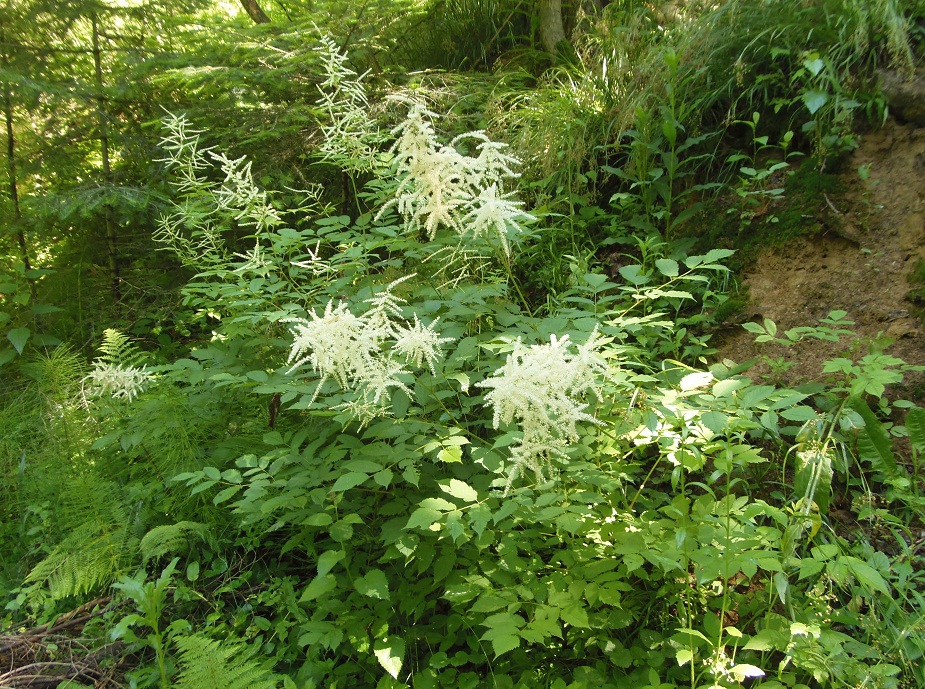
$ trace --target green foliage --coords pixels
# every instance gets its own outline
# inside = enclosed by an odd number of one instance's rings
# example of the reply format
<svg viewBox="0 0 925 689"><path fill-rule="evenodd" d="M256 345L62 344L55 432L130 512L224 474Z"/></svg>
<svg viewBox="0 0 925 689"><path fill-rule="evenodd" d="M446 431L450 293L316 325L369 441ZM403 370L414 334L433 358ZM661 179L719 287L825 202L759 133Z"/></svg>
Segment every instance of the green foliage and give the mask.
<svg viewBox="0 0 925 689"><path fill-rule="evenodd" d="M58 600L111 586L135 609L110 622L110 638L124 640L140 664L127 679L132 686L477 687L891 687L922 682L921 561L914 539L923 518L919 466L925 446L924 412L887 392L912 368L884 351L883 343L860 344L825 362L818 382L790 389L750 379L745 365L708 362L711 319L727 302L729 248L694 253L678 238L717 182L700 180L716 159L700 124L724 97L731 113L743 105L727 92L696 93L715 64L693 65L684 57L695 47L747 40L749 60L767 49L753 34L725 36L739 8L743 24L759 26L773 3L739 1L697 14L687 38L642 15L624 52L645 55L635 75L585 75L569 93L566 69L548 79L532 154L565 150L569 140L591 145L536 187L521 179L519 189L546 205L528 214L499 187L517 178L516 159L481 131L439 137L423 99L400 93L403 120L382 128L399 140L393 147L370 133L365 85L332 40L320 52L287 31L241 49L291 76L302 66L327 65L323 94L300 92L295 120L311 111L324 168L351 189L340 212L261 186L260 162L203 146L187 118L171 116L164 144L174 189L159 235L168 255L197 271L181 290L188 349L148 370L140 347L123 331L107 330L91 375L64 349L26 369L20 397L9 395L11 439L2 441L4 475L14 478L17 524L2 533L26 538L24 584L10 600L10 613L53 616ZM777 163L756 127L762 116L744 122L752 151L735 160L743 204L769 195L791 140L784 137ZM833 311L820 325L779 332L772 321L745 325L759 340L789 346L808 338L837 342L851 333L845 312ZM606 117L633 80L655 73L667 78L620 116L613 132ZM778 40L792 39L818 6L794 8ZM557 139L550 112L591 114ZM593 207L591 185L600 183L615 200L611 209ZM245 142L255 148L274 134L265 126ZM789 90L787 109L810 108L805 98ZM31 474L34 448L47 479ZM201 89L205 71L182 75ZM599 57L617 37L600 36ZM28 433L47 424L45 435L27 442ZM285 119L284 141L300 127ZM521 112L522 140L533 122ZM625 151L610 145L618 128Z"/></svg>
<svg viewBox="0 0 925 689"><path fill-rule="evenodd" d="M179 689L274 689L279 686L279 681L260 663L250 659L244 644L211 639L200 635L182 636L176 640L181 667L178 680L173 686Z"/></svg>
<svg viewBox="0 0 925 689"><path fill-rule="evenodd" d="M128 528L129 512L121 502L114 487L103 484L75 482L71 487L75 490L92 490L93 503L81 501L83 510L90 509L91 515L83 514L80 525L72 528L68 534L45 559L33 568L25 580L35 588L47 587L49 595L55 600L94 591L109 585L132 559L132 555L137 543Z"/></svg>

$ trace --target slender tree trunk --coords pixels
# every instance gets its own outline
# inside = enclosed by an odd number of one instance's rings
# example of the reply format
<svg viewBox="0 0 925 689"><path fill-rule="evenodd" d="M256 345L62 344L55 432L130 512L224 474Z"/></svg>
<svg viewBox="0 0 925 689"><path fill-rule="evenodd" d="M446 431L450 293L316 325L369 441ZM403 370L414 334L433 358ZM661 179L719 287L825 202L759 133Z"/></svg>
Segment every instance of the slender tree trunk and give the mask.
<svg viewBox="0 0 925 689"><path fill-rule="evenodd" d="M270 19L262 9L256 0L241 0L242 5L249 16L255 23L259 24L270 23Z"/></svg>
<svg viewBox="0 0 925 689"><path fill-rule="evenodd" d="M6 130L7 142L6 155L10 197L13 209L15 233L20 252L20 257L23 262L33 303L36 297L36 288L34 279L30 277L31 263L23 226L23 219L19 202L17 175L17 166L15 142L13 123L13 109L11 88L8 84L4 86L3 101L3 108ZM0 67L8 69L8 58L4 51L0 56ZM5 34L0 26L0 44L5 44Z"/></svg>
<svg viewBox="0 0 925 689"><path fill-rule="evenodd" d="M539 0L539 25L540 39L544 49L552 55L556 55L558 51L558 46L562 41L566 41L562 16L562 0Z"/></svg>
<svg viewBox="0 0 925 689"><path fill-rule="evenodd" d="M104 184L108 187L112 180L109 153L108 120L105 104L99 29L97 13L91 14L92 34L92 50L93 54L97 95L97 111L103 178ZM112 208L108 202L103 205L105 231L108 251L108 265L110 272L112 297L117 308L121 298L121 281L119 269L118 240L117 226L112 215Z"/></svg>

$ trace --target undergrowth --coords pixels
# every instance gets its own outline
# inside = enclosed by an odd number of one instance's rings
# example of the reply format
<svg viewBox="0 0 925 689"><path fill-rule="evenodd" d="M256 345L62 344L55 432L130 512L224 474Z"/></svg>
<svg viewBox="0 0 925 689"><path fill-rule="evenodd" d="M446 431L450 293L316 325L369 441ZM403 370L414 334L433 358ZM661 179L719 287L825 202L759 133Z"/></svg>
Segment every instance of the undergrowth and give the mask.
<svg viewBox="0 0 925 689"><path fill-rule="evenodd" d="M656 111L635 111L618 150L605 150L599 169L581 156L547 175L548 188L524 179L519 155L484 131L445 132L440 119L414 91L392 95L401 118L385 127L363 116L365 85L328 40L318 47L330 71L319 102L330 138L318 157L358 186L352 215L307 202L293 213L254 181L249 160L230 157L180 114L164 119L163 161L172 172L174 198L159 227L164 253L196 271L182 291L184 307L207 336L178 358L156 365L127 334L108 329L92 367L63 347L17 368L22 381L4 399L1 471L10 516L0 529L15 546L4 559L8 622L47 621L92 594L112 590L123 603L106 617L106 633L139 659L126 682L136 687L633 687L908 687L925 685L920 553L925 410L888 393L912 368L874 342L857 342L844 312L833 311L817 325L780 332L772 321L746 324L759 340L786 346L810 338L844 343L844 354L826 362L820 380L790 389L750 379L747 365L711 361L710 320L729 303L731 248L694 250L683 229L720 187L734 195L737 232L782 186L824 179L791 173L789 126L776 138L762 133L750 111L751 152L728 163L726 185L697 177L715 163L716 137L700 129L684 90L700 83L664 35L655 62L668 76ZM600 118L573 123L564 138L585 139L609 107L587 84L558 76L539 96L563 100L539 114L574 112L566 97ZM821 104L810 148L846 144ZM586 183L612 174L609 202L598 207ZM526 139L521 156L549 139L541 129ZM521 111L519 128L540 127Z"/></svg>

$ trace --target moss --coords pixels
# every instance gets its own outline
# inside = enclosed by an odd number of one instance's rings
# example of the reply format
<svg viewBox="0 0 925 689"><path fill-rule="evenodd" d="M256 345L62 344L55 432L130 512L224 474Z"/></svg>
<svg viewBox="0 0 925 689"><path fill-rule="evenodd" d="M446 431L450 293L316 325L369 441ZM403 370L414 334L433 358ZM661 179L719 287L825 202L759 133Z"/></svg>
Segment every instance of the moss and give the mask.
<svg viewBox="0 0 925 689"><path fill-rule="evenodd" d="M784 193L776 197L751 196L744 200L731 192L710 206L710 210L691 223L690 231L698 236L698 248L713 247L735 248L737 252L729 266L737 271L742 270L755 261L762 250L771 247L780 247L796 240L811 237L825 229L821 218L826 216L826 199L844 192L843 184L836 175L820 170L816 160L807 158L782 181Z"/></svg>
<svg viewBox="0 0 925 689"><path fill-rule="evenodd" d="M910 312L925 323L925 261L919 261L907 276L907 281L910 286L910 290L906 293L905 298L911 305Z"/></svg>

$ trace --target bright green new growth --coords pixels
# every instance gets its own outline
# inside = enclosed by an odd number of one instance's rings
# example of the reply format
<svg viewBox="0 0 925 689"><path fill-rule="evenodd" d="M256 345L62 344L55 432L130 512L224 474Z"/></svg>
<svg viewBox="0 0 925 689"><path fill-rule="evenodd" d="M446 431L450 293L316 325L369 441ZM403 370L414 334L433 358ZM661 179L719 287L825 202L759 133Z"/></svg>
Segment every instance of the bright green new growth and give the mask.
<svg viewBox="0 0 925 689"><path fill-rule="evenodd" d="M263 663L253 659L254 651L247 648L247 644L216 640L204 635L197 635L178 637L176 643L180 653L181 668L178 681L172 686L176 689L277 689L279 682L277 678Z"/></svg>

